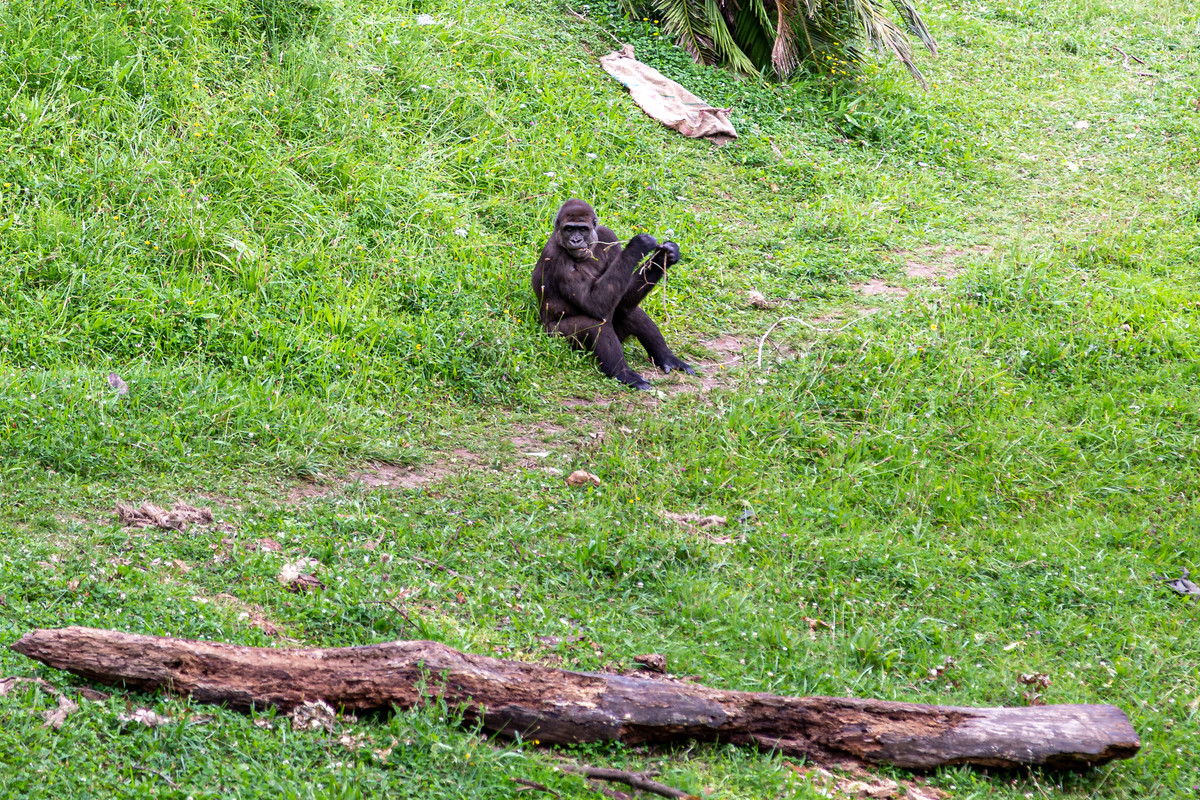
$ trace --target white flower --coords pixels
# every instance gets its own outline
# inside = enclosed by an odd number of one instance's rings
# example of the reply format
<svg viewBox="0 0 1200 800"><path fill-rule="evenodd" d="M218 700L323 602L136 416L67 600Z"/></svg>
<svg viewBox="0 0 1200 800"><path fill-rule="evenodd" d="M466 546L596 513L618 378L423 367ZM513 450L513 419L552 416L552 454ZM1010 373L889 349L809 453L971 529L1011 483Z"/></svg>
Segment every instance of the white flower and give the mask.
<svg viewBox="0 0 1200 800"><path fill-rule="evenodd" d="M598 157L597 154L589 152L590 153L586 153L586 157L589 159L595 159Z"/></svg>
<svg viewBox="0 0 1200 800"><path fill-rule="evenodd" d="M428 14L422 14L417 16L416 23L419 26L427 26L436 24L434 17Z"/></svg>
<svg viewBox="0 0 1200 800"><path fill-rule="evenodd" d="M544 172L543 175L549 177L556 177L556 173L551 171L547 171L549 172Z"/></svg>
<svg viewBox="0 0 1200 800"><path fill-rule="evenodd" d="M467 237L468 233L467 229L463 228L458 228L454 230L454 234L461 237Z"/></svg>

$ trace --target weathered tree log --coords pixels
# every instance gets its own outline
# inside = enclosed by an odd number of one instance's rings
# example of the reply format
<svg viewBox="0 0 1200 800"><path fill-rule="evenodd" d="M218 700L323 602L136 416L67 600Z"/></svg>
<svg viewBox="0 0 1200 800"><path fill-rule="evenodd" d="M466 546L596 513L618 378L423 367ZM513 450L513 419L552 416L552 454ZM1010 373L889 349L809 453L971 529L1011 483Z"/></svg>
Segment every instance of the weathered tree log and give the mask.
<svg viewBox="0 0 1200 800"><path fill-rule="evenodd" d="M481 721L485 730L558 744L619 740L631 744L697 739L776 749L789 756L889 764L916 770L954 764L1006 767L1029 765L1077 768L1135 756L1141 742L1122 710L1109 705L1056 705L1014 708L945 707L849 698L796 697L723 690L669 680L574 672L463 653L435 642L412 641L333 649L273 649L155 637L78 627L30 632L10 647L17 652L92 680L143 690L165 690L240 709L273 706L286 710L317 698L348 710L410 708L439 696Z"/></svg>

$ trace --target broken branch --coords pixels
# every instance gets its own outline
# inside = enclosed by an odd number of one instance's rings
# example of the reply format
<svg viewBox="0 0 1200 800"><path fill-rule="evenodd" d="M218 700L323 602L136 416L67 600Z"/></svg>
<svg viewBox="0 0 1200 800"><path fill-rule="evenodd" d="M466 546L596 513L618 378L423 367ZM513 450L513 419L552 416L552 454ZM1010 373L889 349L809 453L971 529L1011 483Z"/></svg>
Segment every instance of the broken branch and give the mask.
<svg viewBox="0 0 1200 800"><path fill-rule="evenodd" d="M1135 755L1141 744L1123 711L1111 705L1052 705L1016 708L945 707L852 698L783 696L715 689L694 684L629 676L575 672L464 653L431 641L400 641L369 646L322 649L275 649L157 637L81 627L31 631L10 647L16 652L89 679L147 691L163 690L244 710L274 705L286 711L316 698L348 710L412 708L437 697L462 708L468 721L479 721L487 731L555 744L613 741L660 744L689 739L724 742L778 751L783 755L829 761L891 764L903 768L924 769L945 765L1085 767Z"/></svg>

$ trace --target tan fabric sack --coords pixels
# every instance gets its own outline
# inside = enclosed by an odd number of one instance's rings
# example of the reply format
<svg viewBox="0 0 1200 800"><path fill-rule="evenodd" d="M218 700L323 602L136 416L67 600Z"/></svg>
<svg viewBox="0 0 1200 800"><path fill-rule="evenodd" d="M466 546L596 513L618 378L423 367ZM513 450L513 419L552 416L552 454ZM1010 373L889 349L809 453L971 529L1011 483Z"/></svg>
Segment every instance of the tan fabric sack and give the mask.
<svg viewBox="0 0 1200 800"><path fill-rule="evenodd" d="M738 137L728 118L726 109L715 108L677 83L669 79L656 70L636 60L632 46L626 44L622 51L615 51L599 59L602 68L628 88L633 99L646 113L666 126L692 138L706 138L721 145Z"/></svg>

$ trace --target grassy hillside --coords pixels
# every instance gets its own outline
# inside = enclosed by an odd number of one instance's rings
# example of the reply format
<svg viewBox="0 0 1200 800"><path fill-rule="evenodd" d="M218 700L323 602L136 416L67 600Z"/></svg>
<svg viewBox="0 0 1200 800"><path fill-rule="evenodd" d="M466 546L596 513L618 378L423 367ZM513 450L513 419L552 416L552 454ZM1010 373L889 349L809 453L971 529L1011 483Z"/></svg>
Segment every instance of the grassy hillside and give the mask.
<svg viewBox="0 0 1200 800"><path fill-rule="evenodd" d="M654 20L623 20L613 3L592 3L587 22L544 3L473 0L381 4L255 0L114 3L13 1L0 5L0 524L10 543L0 555L0 632L8 643L30 628L81 624L256 644L349 645L423 636L469 650L596 670L659 651L673 673L732 688L974 705L1105 701L1125 708L1145 742L1138 758L1081 775L942 770L929 779L953 798L1180 797L1200 783L1198 611L1155 578L1200 566L1200 193L1200 14L1186 2L1061 0L923 4L942 55L920 65L934 86L923 94L893 64L776 87L696 67L660 37ZM78 710L56 731L37 716L55 701L24 683L0 699L0 792L9 797L515 797L522 777L572 797L595 796L535 747L485 740L453 724L454 708L344 722L335 734L295 732L222 710L124 692ZM538 329L527 274L560 203L586 197L621 236L643 230L678 241L686 258L646 304L681 357L708 365L706 382L664 377L652 398L626 391ZM569 754L581 761L662 769L664 782L719 798L820 797L777 756L698 746L660 753L605 746ZM680 138L653 125L596 63L617 39L731 114L742 138L724 149ZM119 528L115 501L210 504L221 524L180 533ZM316 558L325 591L293 595L277 579L283 562ZM724 514L731 524L706 536L664 519L664 512ZM6 651L0 672L79 685ZM127 707L149 706L175 721L155 729L119 721ZM559 474L582 467L602 477L600 489L568 490ZM1029 672L1050 676L1044 690L1020 683Z"/></svg>

